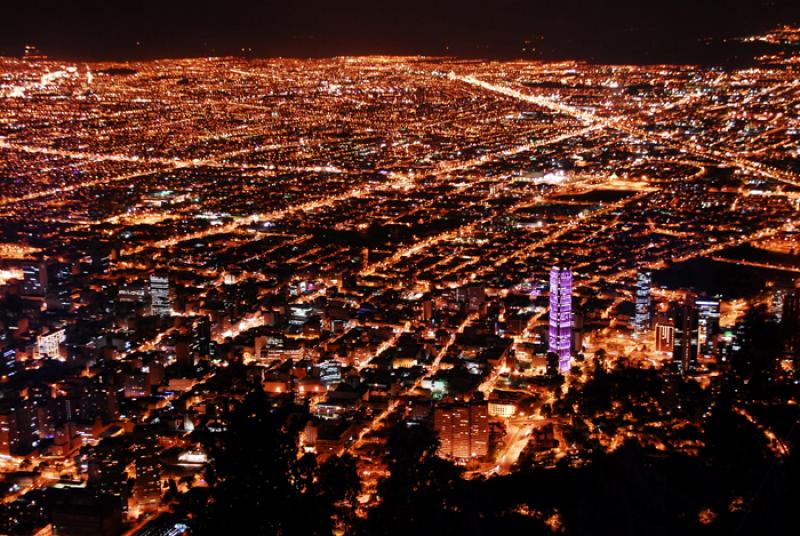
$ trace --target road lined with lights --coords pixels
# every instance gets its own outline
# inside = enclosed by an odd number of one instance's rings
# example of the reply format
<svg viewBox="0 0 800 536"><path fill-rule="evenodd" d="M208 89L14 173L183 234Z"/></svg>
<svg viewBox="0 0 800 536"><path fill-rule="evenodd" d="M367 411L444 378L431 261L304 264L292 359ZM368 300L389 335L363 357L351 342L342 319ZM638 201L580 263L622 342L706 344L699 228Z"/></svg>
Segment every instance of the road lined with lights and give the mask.
<svg viewBox="0 0 800 536"><path fill-rule="evenodd" d="M800 188L800 179L797 175L763 164L734 156L732 152L713 149L703 148L699 144L685 143L679 143L673 139L663 136L654 136L644 130L638 125L629 124L625 119L603 117L567 104L562 103L546 97L531 95L506 86L489 83L470 75L464 76L451 72L448 77L452 80L457 80L488 91L500 94L537 105L555 112L571 116L586 123L600 125L612 129L617 130L638 138L675 148L700 157L722 162L729 165Z"/></svg>

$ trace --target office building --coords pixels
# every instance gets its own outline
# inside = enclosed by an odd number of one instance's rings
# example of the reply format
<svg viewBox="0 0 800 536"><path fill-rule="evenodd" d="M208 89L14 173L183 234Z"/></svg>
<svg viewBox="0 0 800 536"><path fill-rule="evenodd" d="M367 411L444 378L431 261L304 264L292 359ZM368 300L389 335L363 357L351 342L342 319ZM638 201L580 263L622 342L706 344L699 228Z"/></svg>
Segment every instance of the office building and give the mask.
<svg viewBox="0 0 800 536"><path fill-rule="evenodd" d="M717 353L717 346L720 328L720 298L710 298L708 299L698 299L694 302L698 312L698 342L699 354L704 357L714 357Z"/></svg>
<svg viewBox="0 0 800 536"><path fill-rule="evenodd" d="M135 502L138 513L150 512L158 508L161 498L161 479L159 462L155 449L151 444L139 445L134 453L135 459L135 470L136 476L133 489L133 498Z"/></svg>
<svg viewBox="0 0 800 536"><path fill-rule="evenodd" d="M12 408L2 408L0 411L0 455L9 456L18 454L20 445L20 441L15 412Z"/></svg>
<svg viewBox="0 0 800 536"><path fill-rule="evenodd" d="M665 316L661 316L655 320L655 348L657 352L668 354L672 354L674 349L675 337L675 326L674 321L672 318Z"/></svg>
<svg viewBox="0 0 800 536"><path fill-rule="evenodd" d="M571 335L572 323L572 271L565 268L553 267L550 273L550 299L549 322L549 345L548 350L558 355L560 372L564 373L569 371L571 364L571 353L572 339Z"/></svg>
<svg viewBox="0 0 800 536"><path fill-rule="evenodd" d="M102 493L98 494L88 489L56 489L51 500L52 535L113 536L122 533L122 509L118 501L115 497Z"/></svg>
<svg viewBox="0 0 800 536"><path fill-rule="evenodd" d="M440 455L460 459L483 457L488 454L489 436L489 418L487 404L475 402L464 404L444 404L436 408L434 412L434 426L440 438Z"/></svg>
<svg viewBox="0 0 800 536"><path fill-rule="evenodd" d="M55 359L61 357L61 345L66 341L66 334L65 329L61 328L41 335L37 339L37 352L39 358L48 358Z"/></svg>
<svg viewBox="0 0 800 536"><path fill-rule="evenodd" d="M16 351L7 334L0 325L0 376L10 377L16 373Z"/></svg>
<svg viewBox="0 0 800 536"><path fill-rule="evenodd" d="M170 284L168 275L164 273L155 273L150 276L149 286L151 301L151 314L158 316L167 316L171 314L172 306L171 307Z"/></svg>
<svg viewBox="0 0 800 536"><path fill-rule="evenodd" d="M674 313L675 328L673 354L673 362L677 370L682 374L686 374L692 372L696 369L698 353L699 339L699 325L698 310L690 302L676 306Z"/></svg>
<svg viewBox="0 0 800 536"><path fill-rule="evenodd" d="M785 349L788 355L796 358L800 357L800 288L787 293L783 299L781 321L781 325L784 336Z"/></svg>
<svg viewBox="0 0 800 536"><path fill-rule="evenodd" d="M634 337L642 337L650 328L651 322L651 297L652 275L650 271L639 271L637 278L635 296Z"/></svg>

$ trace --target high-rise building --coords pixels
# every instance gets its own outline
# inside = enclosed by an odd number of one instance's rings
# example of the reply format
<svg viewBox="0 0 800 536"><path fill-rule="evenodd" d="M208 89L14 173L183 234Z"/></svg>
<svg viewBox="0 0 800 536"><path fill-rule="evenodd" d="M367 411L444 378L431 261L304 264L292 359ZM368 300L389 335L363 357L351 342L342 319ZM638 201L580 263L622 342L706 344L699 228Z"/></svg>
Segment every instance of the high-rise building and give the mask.
<svg viewBox="0 0 800 536"><path fill-rule="evenodd" d="M20 455L27 454L38 445L39 434L37 417L35 405L31 398L15 400L0 407L0 454L7 455Z"/></svg>
<svg viewBox="0 0 800 536"><path fill-rule="evenodd" d="M122 508L117 498L103 493L97 493L91 489L86 489L66 488L68 489L54 489L50 500L51 506L52 534L61 535L112 536L122 532Z"/></svg>
<svg viewBox="0 0 800 536"><path fill-rule="evenodd" d="M184 370L194 365L194 354L192 351L192 338L189 336L177 336L174 346L174 351L176 364Z"/></svg>
<svg viewBox="0 0 800 536"><path fill-rule="evenodd" d="M699 354L705 357L712 357L716 355L719 332L720 312L720 298L710 298L708 299L696 299L695 304L698 311L698 338Z"/></svg>
<svg viewBox="0 0 800 536"><path fill-rule="evenodd" d="M430 299L425 299L422 303L421 313L421 317L422 321L426 322L430 322L433 318L433 301Z"/></svg>
<svg viewBox="0 0 800 536"><path fill-rule="evenodd" d="M790 291L784 288L778 288L773 291L769 304L770 306L770 312L772 313L773 317L778 323L782 323L783 308L784 300L786 296Z"/></svg>
<svg viewBox="0 0 800 536"><path fill-rule="evenodd" d="M86 453L88 469L88 487L94 491L107 493L117 498L123 509L127 509L128 485L128 477L126 467L130 461L128 452L115 441L110 443L103 441L97 446L92 448Z"/></svg>
<svg viewBox="0 0 800 536"><path fill-rule="evenodd" d="M206 316L201 316L197 321L194 327L192 342L192 350L198 357L205 358L209 357L210 353L211 337L211 324L210 319Z"/></svg>
<svg viewBox="0 0 800 536"><path fill-rule="evenodd" d="M652 275L650 271L640 271L637 277L635 297L634 337L639 337L646 333L650 328L651 322L651 297Z"/></svg>
<svg viewBox="0 0 800 536"><path fill-rule="evenodd" d="M675 332L673 354L673 362L677 369L682 374L686 374L695 370L697 363L699 339L699 324L698 311L691 303L679 304L675 309L674 317L675 323Z"/></svg>
<svg viewBox="0 0 800 536"><path fill-rule="evenodd" d="M572 339L571 335L572 321L572 271L566 268L552 267L550 274L550 300L549 323L549 351L559 355L559 370L564 373L569 371L571 364L571 353Z"/></svg>
<svg viewBox="0 0 800 536"><path fill-rule="evenodd" d="M579 353L583 351L584 337L584 313L580 310L574 310L572 317L572 352L575 354Z"/></svg>
<svg viewBox="0 0 800 536"><path fill-rule="evenodd" d="M674 320L666 316L661 316L656 319L655 324L655 348L657 352L672 354L674 349L675 333L675 327Z"/></svg>
<svg viewBox="0 0 800 536"><path fill-rule="evenodd" d="M0 409L0 455L8 456L18 454L19 451L20 441L17 425L17 419L14 410L10 408Z"/></svg>
<svg viewBox="0 0 800 536"><path fill-rule="evenodd" d="M43 261L26 261L23 265L23 277L22 294L27 297L33 297L42 298L46 296L48 278L46 265Z"/></svg>
<svg viewBox="0 0 800 536"><path fill-rule="evenodd" d="M16 350L10 341L8 335L0 324L0 376L13 376L16 372Z"/></svg>
<svg viewBox="0 0 800 536"><path fill-rule="evenodd" d="M486 403L473 402L466 404L445 404L437 407L434 413L434 426L440 438L440 446L439 453L446 456L462 459L481 457L488 455L489 435L489 422L488 407Z"/></svg>
<svg viewBox="0 0 800 536"><path fill-rule="evenodd" d="M134 482L133 495L139 513L152 511L158 508L161 498L160 466L155 449L152 445L147 444L145 445L137 445L134 452L136 477Z"/></svg>
<svg viewBox="0 0 800 536"><path fill-rule="evenodd" d="M41 335L37 339L37 351L39 358L47 358L56 359L61 356L61 345L66 341L66 333L64 327Z"/></svg>
<svg viewBox="0 0 800 536"><path fill-rule="evenodd" d="M784 335L785 351L791 356L800 357L800 289L786 293L782 306L781 324Z"/></svg>
<svg viewBox="0 0 800 536"><path fill-rule="evenodd" d="M164 273L155 273L150 276L149 284L151 300L151 314L159 316L167 316L171 314L171 309L170 284L168 275Z"/></svg>
<svg viewBox="0 0 800 536"><path fill-rule="evenodd" d="M473 312L480 311L486 299L485 288L482 284L474 284L466 287L466 299L468 311Z"/></svg>

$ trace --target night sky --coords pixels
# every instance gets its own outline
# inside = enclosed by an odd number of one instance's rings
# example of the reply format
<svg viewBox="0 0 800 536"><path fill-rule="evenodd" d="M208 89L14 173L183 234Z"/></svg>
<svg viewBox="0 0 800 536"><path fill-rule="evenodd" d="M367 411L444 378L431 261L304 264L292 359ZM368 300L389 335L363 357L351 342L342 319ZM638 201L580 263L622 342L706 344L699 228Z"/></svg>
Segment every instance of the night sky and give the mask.
<svg viewBox="0 0 800 536"><path fill-rule="evenodd" d="M800 22L800 0L671 0L659 1L609 0L411 0L407 1L261 0L145 0L135 1L113 0L16 0L0 8L0 54L18 54L24 44L36 44L45 53L55 57L82 59L128 59L185 56L241 54L242 49L252 49L252 56L326 56L346 54L443 54L473 57L575 58L599 61L653 62L660 61L703 61L716 55L715 45L707 45L699 39L741 35L769 29L779 23Z"/></svg>

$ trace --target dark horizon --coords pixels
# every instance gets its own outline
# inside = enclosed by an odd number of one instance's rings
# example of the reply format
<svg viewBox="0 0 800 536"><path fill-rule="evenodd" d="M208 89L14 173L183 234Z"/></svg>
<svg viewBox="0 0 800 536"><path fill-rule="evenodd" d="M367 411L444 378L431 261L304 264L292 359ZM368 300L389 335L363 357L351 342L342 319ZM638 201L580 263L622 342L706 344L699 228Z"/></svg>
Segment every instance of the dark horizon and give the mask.
<svg viewBox="0 0 800 536"><path fill-rule="evenodd" d="M617 0L588 6L577 0L550 2L503 0L495 2L445 0L434 4L417 1L378 7L362 0L344 2L334 6L315 0L298 7L283 3L234 0L225 3L181 0L165 5L149 0L133 5L88 0L66 5L47 0L6 8L6 26L0 34L0 55L20 55L25 45L34 45L51 58L80 60L142 60L175 57L221 56L283 57L326 57L348 55L441 55L469 58L572 59L599 62L634 63L720 63L720 39L762 32L777 25L800 21L800 5L790 0L733 1L711 0L699 6L688 0L646 6L632 0Z"/></svg>

